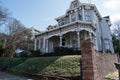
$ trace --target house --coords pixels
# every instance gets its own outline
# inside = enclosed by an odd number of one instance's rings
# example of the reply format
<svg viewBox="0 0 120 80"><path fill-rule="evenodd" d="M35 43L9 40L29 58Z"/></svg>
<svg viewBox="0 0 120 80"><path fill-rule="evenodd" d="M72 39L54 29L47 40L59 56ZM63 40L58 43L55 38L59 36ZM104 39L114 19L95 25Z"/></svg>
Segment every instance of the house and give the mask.
<svg viewBox="0 0 120 80"><path fill-rule="evenodd" d="M29 28L27 30L26 36L25 34L24 38L25 36L24 41L21 42L21 44L18 49L16 49L17 54L18 53L21 52L25 50L29 50L27 51L32 50L34 50L34 43L35 35L39 34L40 33L42 32L38 30L33 27Z"/></svg>
<svg viewBox="0 0 120 80"><path fill-rule="evenodd" d="M58 23L59 24L53 25L48 26L47 30L39 34L35 35L34 50L40 49L42 51L40 52L47 53L52 52L54 51L54 47L64 47L73 48L79 50L81 50L81 45L80 45L82 40L87 40L89 39L93 41L94 43L94 47L96 51L109 51L113 53L114 53L113 45L112 40L110 28L111 24L110 18L109 16L103 17L101 15L98 10L94 4L86 3L82 3L78 0L73 0L70 5L69 9L67 10L66 10L65 14L55 19Z"/></svg>
<svg viewBox="0 0 120 80"><path fill-rule="evenodd" d="M5 38L7 35L3 33L0 33L0 46L1 44L2 48L5 48L6 44L6 39Z"/></svg>

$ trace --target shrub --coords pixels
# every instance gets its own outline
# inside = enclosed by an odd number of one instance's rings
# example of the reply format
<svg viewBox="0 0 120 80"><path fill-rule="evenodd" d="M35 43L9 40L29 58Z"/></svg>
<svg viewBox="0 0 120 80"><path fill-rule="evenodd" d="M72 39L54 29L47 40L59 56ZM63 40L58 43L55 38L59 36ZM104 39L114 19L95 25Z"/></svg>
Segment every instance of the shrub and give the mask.
<svg viewBox="0 0 120 80"><path fill-rule="evenodd" d="M55 47L54 49L54 53L57 55L71 55L80 54L80 51L76 50L72 49L74 48L61 47Z"/></svg>
<svg viewBox="0 0 120 80"><path fill-rule="evenodd" d="M70 54L74 51L73 48L60 47L55 47L54 49L54 53L58 54L56 55L61 55Z"/></svg>
<svg viewBox="0 0 120 80"><path fill-rule="evenodd" d="M29 51L24 51L18 54L20 55L18 56L23 57L29 57Z"/></svg>
<svg viewBox="0 0 120 80"><path fill-rule="evenodd" d="M4 55L3 54L3 50L4 49L0 48L0 56Z"/></svg>
<svg viewBox="0 0 120 80"><path fill-rule="evenodd" d="M30 57L40 57L41 53L41 51L39 50L33 51L35 50L31 50L27 51L24 51L18 54L15 54L14 57L27 57L25 58Z"/></svg>
<svg viewBox="0 0 120 80"><path fill-rule="evenodd" d="M6 50L5 49L0 47L0 56L4 56L2 55L4 54Z"/></svg>
<svg viewBox="0 0 120 80"><path fill-rule="evenodd" d="M81 55L81 51L79 50L74 50L73 48L61 47L56 47L55 46L54 51L55 52L42 54L39 56L44 57L54 56L58 56L71 55Z"/></svg>
<svg viewBox="0 0 120 80"><path fill-rule="evenodd" d="M30 55L28 56L33 57L39 57L41 55L41 51L39 49L35 51L34 50L30 50Z"/></svg>

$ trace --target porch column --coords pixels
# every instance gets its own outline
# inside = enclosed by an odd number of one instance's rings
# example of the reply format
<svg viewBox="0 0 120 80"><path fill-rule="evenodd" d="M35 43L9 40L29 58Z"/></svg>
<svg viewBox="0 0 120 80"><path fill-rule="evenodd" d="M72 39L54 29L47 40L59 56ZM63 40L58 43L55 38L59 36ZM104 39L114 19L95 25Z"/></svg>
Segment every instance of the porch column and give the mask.
<svg viewBox="0 0 120 80"><path fill-rule="evenodd" d="M92 39L92 34L93 33L89 32L89 37L91 41Z"/></svg>
<svg viewBox="0 0 120 80"><path fill-rule="evenodd" d="M97 37L95 37L95 50L98 50L98 46Z"/></svg>
<svg viewBox="0 0 120 80"><path fill-rule="evenodd" d="M39 50L41 48L40 43L41 43L41 39L39 37Z"/></svg>
<svg viewBox="0 0 120 80"><path fill-rule="evenodd" d="M78 41L77 40L78 44L77 42L78 48L79 51L80 49L80 33L81 32L77 31L77 35Z"/></svg>
<svg viewBox="0 0 120 80"><path fill-rule="evenodd" d="M48 38L46 38L46 53L48 53Z"/></svg>
<svg viewBox="0 0 120 80"><path fill-rule="evenodd" d="M36 50L36 46L37 40L36 38L34 41L34 50Z"/></svg>
<svg viewBox="0 0 120 80"><path fill-rule="evenodd" d="M60 34L60 47L62 47L62 36Z"/></svg>
<svg viewBox="0 0 120 80"><path fill-rule="evenodd" d="M72 38L70 34L70 49L72 46Z"/></svg>
<svg viewBox="0 0 120 80"><path fill-rule="evenodd" d="M45 43L45 36L43 39L43 49L45 53L45 46L46 48Z"/></svg>

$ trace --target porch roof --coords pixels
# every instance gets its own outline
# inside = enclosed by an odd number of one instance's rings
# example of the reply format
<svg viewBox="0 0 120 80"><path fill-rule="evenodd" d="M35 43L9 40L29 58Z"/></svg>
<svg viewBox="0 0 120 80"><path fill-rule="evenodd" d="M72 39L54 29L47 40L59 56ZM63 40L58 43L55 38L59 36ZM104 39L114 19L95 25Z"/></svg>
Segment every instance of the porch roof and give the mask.
<svg viewBox="0 0 120 80"><path fill-rule="evenodd" d="M95 29L96 29L95 25L91 22L81 21L76 21L68 24L66 24L62 26L60 26L51 30L49 30L42 32L39 34L35 35L35 37L48 33L56 30L61 29L68 26L73 25L80 25L78 24L85 25L90 25Z"/></svg>

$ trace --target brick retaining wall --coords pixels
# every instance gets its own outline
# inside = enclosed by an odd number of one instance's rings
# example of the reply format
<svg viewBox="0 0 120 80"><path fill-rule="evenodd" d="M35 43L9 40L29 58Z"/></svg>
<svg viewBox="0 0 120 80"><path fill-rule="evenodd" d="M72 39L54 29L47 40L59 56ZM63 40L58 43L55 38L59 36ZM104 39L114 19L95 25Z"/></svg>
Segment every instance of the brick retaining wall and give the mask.
<svg viewBox="0 0 120 80"><path fill-rule="evenodd" d="M116 54L106 53L102 53L96 52L95 56L96 62L95 66L96 65L97 66L97 70L99 74L99 78L100 76L101 80L103 80L103 79L108 73L113 72L117 70L115 67L114 62L115 64L118 60L117 59L117 55Z"/></svg>
<svg viewBox="0 0 120 80"><path fill-rule="evenodd" d="M81 43L81 47L82 63L82 74L83 80L104 80L104 78L108 73L113 72L117 70L115 67L114 63L117 62L117 56L114 54L108 53L104 53L96 52L93 46L93 43L90 41L82 41Z"/></svg>

